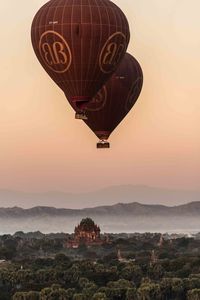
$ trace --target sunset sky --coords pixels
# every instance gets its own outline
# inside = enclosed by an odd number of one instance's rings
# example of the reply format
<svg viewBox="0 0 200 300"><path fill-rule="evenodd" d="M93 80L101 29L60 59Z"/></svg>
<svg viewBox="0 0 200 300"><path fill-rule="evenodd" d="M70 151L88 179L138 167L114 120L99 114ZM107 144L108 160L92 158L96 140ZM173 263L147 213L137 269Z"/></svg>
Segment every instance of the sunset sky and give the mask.
<svg viewBox="0 0 200 300"><path fill-rule="evenodd" d="M31 23L36 11L47 1L43 0L20 0L18 1L2 1L0 13L0 35L1 39L0 54L0 180L0 189L6 189L28 191L48 191L52 190L74 192L89 191L112 185L132 184L183 189L200 189L200 20L199 16L200 6L200 0L113 0L124 11L129 21L131 33L131 40L128 51L137 58L143 68L144 76L144 87L141 95L134 108L110 137L111 150L96 150L97 138L82 121L74 120L74 112L68 104L63 92L58 88L41 67L32 49L30 34Z"/></svg>

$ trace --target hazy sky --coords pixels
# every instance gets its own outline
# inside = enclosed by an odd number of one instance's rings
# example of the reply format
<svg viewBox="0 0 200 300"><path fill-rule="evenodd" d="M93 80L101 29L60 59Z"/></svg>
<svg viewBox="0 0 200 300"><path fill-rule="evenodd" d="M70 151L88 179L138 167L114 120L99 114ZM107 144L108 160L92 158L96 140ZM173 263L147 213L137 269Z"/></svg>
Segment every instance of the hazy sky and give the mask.
<svg viewBox="0 0 200 300"><path fill-rule="evenodd" d="M120 6L127 16L130 23L131 37L129 52L135 56L141 64L144 72L144 86L143 91L138 102L128 116L110 137L111 150L96 150L97 138L83 122L74 119L74 114L63 94L48 76L38 62L32 49L30 37L30 29L32 20L37 10L47 1L41 0L19 0L17 1L2 1L0 13L0 35L1 39L0 54L0 180L0 188L5 188L29 191L42 191L57 190L77 192L92 190L111 185L126 184L141 184L153 186L163 186L173 188L200 189L200 33L200 0L117 0L113 1Z"/></svg>

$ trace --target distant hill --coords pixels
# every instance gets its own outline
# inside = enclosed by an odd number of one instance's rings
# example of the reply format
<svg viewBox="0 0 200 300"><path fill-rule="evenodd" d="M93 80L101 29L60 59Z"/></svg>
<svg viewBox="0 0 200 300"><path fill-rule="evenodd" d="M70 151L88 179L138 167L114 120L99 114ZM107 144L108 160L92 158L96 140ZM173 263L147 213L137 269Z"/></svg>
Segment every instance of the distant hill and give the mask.
<svg viewBox="0 0 200 300"><path fill-rule="evenodd" d="M193 202L183 205L176 206L172 207L161 205L146 205L134 202L135 203L127 203L129 204L120 203L110 206L102 206L93 208L79 209L65 209L50 207L44 207L40 206L27 209L17 207L9 208L0 208L0 218L18 218L51 217L84 217L88 216L95 217L137 217L141 216L154 217L156 216L161 217L200 217L200 201L198 202Z"/></svg>
<svg viewBox="0 0 200 300"><path fill-rule="evenodd" d="M142 204L160 204L170 206L178 205L193 202L200 201L200 191L171 190L164 188L158 188L143 186L121 185L123 186L116 186L110 187L93 192L77 194L57 192L39 193L27 193L16 191L0 190L0 207L10 207L17 206L25 208L29 208L35 206L55 206L58 208L82 208L99 206L112 205L116 203L129 203L138 202Z"/></svg>
<svg viewBox="0 0 200 300"><path fill-rule="evenodd" d="M120 203L109 206L100 206L92 208L78 209L71 209L40 206L27 209L17 207L9 208L0 208L0 234L11 233L18 231L30 232L33 231L40 231L44 233L59 232L66 232L70 233L74 231L74 227L79 223L82 218L89 217L93 218L97 224L99 224L103 232L144 232L148 231L153 232L182 232L187 233L196 232L200 232L200 201L172 207L161 205L146 205L135 202L131 203Z"/></svg>

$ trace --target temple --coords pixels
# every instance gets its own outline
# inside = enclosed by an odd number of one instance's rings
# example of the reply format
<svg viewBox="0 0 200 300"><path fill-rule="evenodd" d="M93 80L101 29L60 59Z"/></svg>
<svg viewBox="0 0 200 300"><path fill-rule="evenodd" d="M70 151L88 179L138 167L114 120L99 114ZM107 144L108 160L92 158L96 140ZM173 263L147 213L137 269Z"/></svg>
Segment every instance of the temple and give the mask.
<svg viewBox="0 0 200 300"><path fill-rule="evenodd" d="M92 219L88 218L84 219L83 219L77 227L75 227L74 233L74 237L67 242L67 248L77 248L81 245L91 246L96 245L101 245L106 242L100 238L100 227L96 225Z"/></svg>

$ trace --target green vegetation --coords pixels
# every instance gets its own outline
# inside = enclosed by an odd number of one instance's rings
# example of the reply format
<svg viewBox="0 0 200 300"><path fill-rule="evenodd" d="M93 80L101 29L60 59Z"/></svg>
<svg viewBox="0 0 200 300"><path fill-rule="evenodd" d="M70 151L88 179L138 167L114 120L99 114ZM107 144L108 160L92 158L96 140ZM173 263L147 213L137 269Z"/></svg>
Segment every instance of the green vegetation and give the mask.
<svg viewBox="0 0 200 300"><path fill-rule="evenodd" d="M101 246L87 247L82 245L77 249L66 249L66 243L70 236L65 234L58 234L44 235L40 233L30 233L26 234L19 232L14 235L5 235L0 237L0 300L6 300L10 299L17 300L200 300L200 242L198 238L177 237L172 239L167 235L161 240L160 234L133 234L109 235L109 243ZM121 257L117 257L117 253L120 248Z"/></svg>

